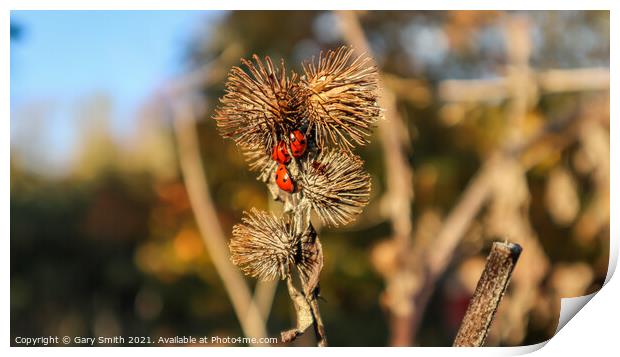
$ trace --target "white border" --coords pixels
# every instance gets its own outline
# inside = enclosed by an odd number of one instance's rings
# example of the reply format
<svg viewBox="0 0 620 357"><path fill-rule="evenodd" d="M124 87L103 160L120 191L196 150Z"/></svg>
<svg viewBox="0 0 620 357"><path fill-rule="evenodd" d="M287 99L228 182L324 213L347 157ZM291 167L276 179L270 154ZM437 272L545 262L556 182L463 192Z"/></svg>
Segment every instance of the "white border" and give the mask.
<svg viewBox="0 0 620 357"><path fill-rule="evenodd" d="M3 256L4 270L2 276L2 283L6 290L2 295L2 310L3 315L0 332L5 339L5 352L15 355L38 353L57 355L81 355L86 351L75 348L9 348L10 284L9 216L10 212L10 132L9 107L10 83L9 50L10 46L9 35L10 10L46 9L117 9L121 10L144 9L211 9L215 10L238 9L297 9L413 9L422 10L451 9L528 10L578 10L611 9L611 37L617 41L619 2L608 0L592 0L588 1L566 0L561 1L525 0L509 4L494 0L477 0L464 3L447 0L435 0L431 2L415 2L352 0L341 1L335 5L333 1L315 0L304 2L249 1L231 0L216 3L191 0L170 1L166 0L126 0L122 1L100 0L60 0L50 4L49 0L27 0L21 1L7 0L0 2L0 33L1 59L0 76L2 88L0 100L0 130L3 140L1 155L4 173L1 177L2 223L5 233ZM618 308L615 306L620 296L620 284L617 279L609 281L615 271L618 254L618 219L617 187L611 186L611 227L610 268L607 278L608 284L568 324L537 353L552 356L578 353L582 355L616 350ZM254 349L228 347L224 348L153 348L147 349L101 348L89 349L87 353L95 355L108 355L112 353L146 353L156 355L167 355L180 352L191 355L225 355L241 353L262 356L292 352L287 348L258 348ZM346 353L363 354L388 353L402 356L451 354L466 355L511 355L527 353L542 347L545 343L535 346L512 348L459 349L441 348L383 348L377 349L353 348ZM617 139L619 139L618 125L611 119L611 182L618 182L619 161ZM617 83L614 74L618 67L618 59L615 47L611 45L611 99L611 117L618 118ZM303 355L318 352L309 348L297 348L294 353ZM342 353L337 349L327 349L320 352L330 354Z"/></svg>

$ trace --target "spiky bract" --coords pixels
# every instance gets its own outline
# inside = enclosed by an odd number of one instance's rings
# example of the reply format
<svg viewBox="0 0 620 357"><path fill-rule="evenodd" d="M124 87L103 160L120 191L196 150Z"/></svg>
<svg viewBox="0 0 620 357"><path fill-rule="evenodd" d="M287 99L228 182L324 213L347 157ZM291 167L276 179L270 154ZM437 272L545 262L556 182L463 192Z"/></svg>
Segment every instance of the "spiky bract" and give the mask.
<svg viewBox="0 0 620 357"><path fill-rule="evenodd" d="M311 160L304 163L304 169L300 180L304 198L308 200L323 223L332 226L344 225L350 223L363 209L369 201L371 184L369 174L363 170L363 161L358 157L345 151L329 150L321 153L315 160Z"/></svg>
<svg viewBox="0 0 620 357"><path fill-rule="evenodd" d="M371 64L370 58L362 55L353 59L353 48L342 47L335 51L328 51L325 55L321 54L316 63L312 61L304 65L304 75L302 79L303 87L308 91L308 97L306 101L305 113L310 123L314 128L317 145L323 149L328 141L343 149L348 151L356 145L363 145L367 143L374 123L379 118L381 111L376 100L376 93L378 77L376 67Z"/></svg>
<svg viewBox="0 0 620 357"><path fill-rule="evenodd" d="M233 237L230 242L231 260L237 266L247 275L264 280L284 279L289 275L291 267L294 263L299 250L300 238L294 235L292 227L281 219L268 212L252 209L249 213L245 212L242 223L233 226Z"/></svg>
<svg viewBox="0 0 620 357"><path fill-rule="evenodd" d="M295 111L299 97L295 94L297 77L295 74L291 79L286 74L286 70L283 59L279 68L276 68L270 58L266 56L264 65L258 56L254 55L253 58L257 65L242 58L242 62L246 68L247 72L239 67L233 67L229 74L226 84L226 94L220 99L221 105L216 111L214 117L220 132L224 137L233 139L237 145L249 149L267 152L274 145L293 119L291 113Z"/></svg>

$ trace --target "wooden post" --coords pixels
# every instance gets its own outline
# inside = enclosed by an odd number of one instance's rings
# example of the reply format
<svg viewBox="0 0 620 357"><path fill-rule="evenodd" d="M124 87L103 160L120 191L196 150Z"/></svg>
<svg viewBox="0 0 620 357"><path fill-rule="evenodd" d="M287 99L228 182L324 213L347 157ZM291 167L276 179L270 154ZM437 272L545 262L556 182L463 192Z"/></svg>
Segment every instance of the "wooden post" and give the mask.
<svg viewBox="0 0 620 357"><path fill-rule="evenodd" d="M509 243L495 242L487 258L485 268L481 276L453 344L456 347L480 347L484 345L491 323L508 284L514 268L522 250L518 244Z"/></svg>

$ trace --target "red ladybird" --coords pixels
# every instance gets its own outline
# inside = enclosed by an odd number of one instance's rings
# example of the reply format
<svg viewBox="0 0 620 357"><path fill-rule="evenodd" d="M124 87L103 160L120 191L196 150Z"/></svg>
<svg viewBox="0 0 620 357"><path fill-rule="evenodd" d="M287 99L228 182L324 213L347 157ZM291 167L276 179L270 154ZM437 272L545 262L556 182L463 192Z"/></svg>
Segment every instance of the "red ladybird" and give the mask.
<svg viewBox="0 0 620 357"><path fill-rule="evenodd" d="M294 183L285 165L281 163L277 168L275 176L275 180L279 188L287 192L292 193L294 190Z"/></svg>
<svg viewBox="0 0 620 357"><path fill-rule="evenodd" d="M303 132L299 130L295 130L290 132L289 136L291 149L292 151L292 155L296 158L301 157L304 153L306 149L307 145L307 141L305 136Z"/></svg>
<svg viewBox="0 0 620 357"><path fill-rule="evenodd" d="M273 149L272 155L272 159L276 161L281 164L287 164L290 162L291 158L289 154L288 153L285 142L281 140L278 143Z"/></svg>

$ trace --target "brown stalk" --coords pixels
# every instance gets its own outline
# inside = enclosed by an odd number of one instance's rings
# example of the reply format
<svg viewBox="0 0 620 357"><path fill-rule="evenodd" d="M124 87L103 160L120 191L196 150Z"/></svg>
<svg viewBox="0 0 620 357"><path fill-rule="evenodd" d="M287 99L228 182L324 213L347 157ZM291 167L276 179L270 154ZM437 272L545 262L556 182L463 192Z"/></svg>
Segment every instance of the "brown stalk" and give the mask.
<svg viewBox="0 0 620 357"><path fill-rule="evenodd" d="M303 251L302 262L298 262L297 266L301 285L301 292L294 287L292 275L287 276L287 287L297 315L297 326L294 330L282 331L281 336L283 342L291 342L304 333L312 324L318 347L327 347L327 338L318 305L318 292L319 276L323 266L323 255L321 245L310 221L310 205L304 200L294 200L291 195L286 197L285 207L289 206L295 223L295 234L304 234L307 239L302 243ZM293 161L294 165L298 166L295 159Z"/></svg>
<svg viewBox="0 0 620 357"><path fill-rule="evenodd" d="M511 277L514 268L523 249L518 244L495 242L492 246L491 250L487 258L486 264L455 339L453 346L458 347L480 347L484 345L489 330L494 317Z"/></svg>

